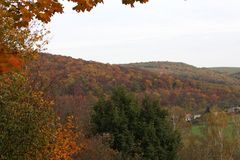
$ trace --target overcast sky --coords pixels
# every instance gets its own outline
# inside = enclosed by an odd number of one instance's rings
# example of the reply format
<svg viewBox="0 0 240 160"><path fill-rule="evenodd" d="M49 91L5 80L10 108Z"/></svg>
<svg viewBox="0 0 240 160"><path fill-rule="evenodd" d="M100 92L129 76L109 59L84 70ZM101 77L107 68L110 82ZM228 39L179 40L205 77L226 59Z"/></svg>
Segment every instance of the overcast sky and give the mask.
<svg viewBox="0 0 240 160"><path fill-rule="evenodd" d="M51 35L51 40L47 51L51 53L70 56L87 60L92 60L107 63L123 63L149 61L172 61L183 62L201 67L220 66L236 66L240 67L240 0L234 0L150 0L150 2L144 5L136 5L134 9L121 4L121 0L105 0L105 4L98 6L88 13L76 13L71 10L71 5L67 5L64 14L60 15L55 15L50 25Z"/></svg>

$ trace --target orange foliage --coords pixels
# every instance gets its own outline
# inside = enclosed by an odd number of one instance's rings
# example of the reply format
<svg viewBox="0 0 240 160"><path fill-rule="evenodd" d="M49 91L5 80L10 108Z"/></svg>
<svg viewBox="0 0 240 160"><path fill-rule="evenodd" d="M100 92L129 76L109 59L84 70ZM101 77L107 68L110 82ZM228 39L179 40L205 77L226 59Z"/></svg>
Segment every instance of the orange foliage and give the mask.
<svg viewBox="0 0 240 160"><path fill-rule="evenodd" d="M72 156L82 149L82 146L78 146L76 141L79 136L79 134L73 130L75 129L75 128L73 124L73 118L74 117L70 116L68 118L67 116L67 121L65 125L61 125L61 123L59 127L57 130L55 143L51 146L53 153L50 159L51 160L72 160Z"/></svg>
<svg viewBox="0 0 240 160"><path fill-rule="evenodd" d="M16 27L16 23L18 23L15 16L21 17L20 12L15 15L11 15L11 3L17 4L15 2L7 1L0 1L0 74L8 72L14 69L19 69L23 66L23 61L26 62L33 59L35 55L44 49L44 45L48 42L43 38L48 32L42 23L36 21L32 22L30 26L20 28ZM20 11L22 12L26 13L25 9L21 8ZM27 18L23 18L22 21L27 20ZM8 3L10 6L7 6Z"/></svg>
<svg viewBox="0 0 240 160"><path fill-rule="evenodd" d="M0 54L0 74L5 73L10 71L14 68L16 69L20 69L23 63L21 59L21 57L20 59L17 55L11 54Z"/></svg>

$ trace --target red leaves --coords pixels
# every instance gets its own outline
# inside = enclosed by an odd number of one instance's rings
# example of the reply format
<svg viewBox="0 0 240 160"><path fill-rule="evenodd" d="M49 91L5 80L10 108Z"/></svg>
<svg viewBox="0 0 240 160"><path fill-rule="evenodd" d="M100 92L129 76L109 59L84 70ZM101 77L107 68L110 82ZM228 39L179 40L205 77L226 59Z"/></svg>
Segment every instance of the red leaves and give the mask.
<svg viewBox="0 0 240 160"><path fill-rule="evenodd" d="M1 54L0 52L0 74L6 73L9 72L14 69L20 69L23 63L20 57L16 55L12 54Z"/></svg>

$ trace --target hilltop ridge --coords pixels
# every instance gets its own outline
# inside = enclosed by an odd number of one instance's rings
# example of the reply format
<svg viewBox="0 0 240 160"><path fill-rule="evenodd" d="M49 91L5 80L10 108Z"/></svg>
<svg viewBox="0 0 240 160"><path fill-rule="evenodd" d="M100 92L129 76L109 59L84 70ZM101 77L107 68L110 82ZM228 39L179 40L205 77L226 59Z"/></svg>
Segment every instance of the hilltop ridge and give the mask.
<svg viewBox="0 0 240 160"><path fill-rule="evenodd" d="M240 83L239 79L224 72L220 72L221 68L217 69L216 67L215 69L209 68L199 68L192 65L187 64L180 62L173 62L161 61L157 61L155 62L150 62L132 63L123 65L123 66L140 68L146 70L159 74L159 75L164 74L169 74L177 76L183 78L190 78L190 79L206 81L211 83L228 84L235 85L239 85Z"/></svg>

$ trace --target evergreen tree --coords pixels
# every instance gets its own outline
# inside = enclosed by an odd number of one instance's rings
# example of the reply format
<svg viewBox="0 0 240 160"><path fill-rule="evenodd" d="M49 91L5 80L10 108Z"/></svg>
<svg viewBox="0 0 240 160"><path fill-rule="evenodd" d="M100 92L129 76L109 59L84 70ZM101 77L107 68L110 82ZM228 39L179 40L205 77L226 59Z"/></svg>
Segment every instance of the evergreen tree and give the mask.
<svg viewBox="0 0 240 160"><path fill-rule="evenodd" d="M113 92L111 97L108 99L104 98L100 99L98 103L94 107L94 112L92 116L93 130L95 134L101 134L108 133L113 136L112 148L118 150L122 155L123 159L142 159L159 160L157 159L166 160L173 160L177 159L177 152L179 147L180 141L179 135L175 132L170 124L167 120L167 112L161 109L158 102L146 96L142 101L142 104L138 103L135 97L127 92L123 87L117 87Z"/></svg>

